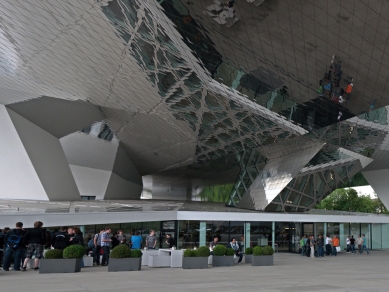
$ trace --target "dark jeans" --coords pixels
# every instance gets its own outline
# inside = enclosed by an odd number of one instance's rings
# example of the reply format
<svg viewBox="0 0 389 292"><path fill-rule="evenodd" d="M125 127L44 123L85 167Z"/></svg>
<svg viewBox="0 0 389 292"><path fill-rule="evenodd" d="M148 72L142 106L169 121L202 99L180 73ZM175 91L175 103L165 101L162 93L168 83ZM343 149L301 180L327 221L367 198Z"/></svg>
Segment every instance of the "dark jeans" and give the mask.
<svg viewBox="0 0 389 292"><path fill-rule="evenodd" d="M96 263L99 264L100 264L100 252L101 246L98 246L94 248L93 251L93 256L95 260Z"/></svg>
<svg viewBox="0 0 389 292"><path fill-rule="evenodd" d="M319 244L318 249L318 257L324 257L324 251L323 246L320 246Z"/></svg>
<svg viewBox="0 0 389 292"><path fill-rule="evenodd" d="M326 244L326 255L331 255L332 254L331 249L331 245L330 244Z"/></svg>
<svg viewBox="0 0 389 292"><path fill-rule="evenodd" d="M240 263L242 261L243 255L242 253L236 253L236 256L240 257L239 258L238 263Z"/></svg>
<svg viewBox="0 0 389 292"><path fill-rule="evenodd" d="M14 256L14 270L20 270L21 265L21 261L23 256L25 252L25 250L24 248L20 248L14 249L10 247L7 247L6 250L4 257L3 268L4 269L8 271L11 263L12 256Z"/></svg>
<svg viewBox="0 0 389 292"><path fill-rule="evenodd" d="M351 247L351 251L352 253L356 253L355 248L355 244L351 244L350 247Z"/></svg>
<svg viewBox="0 0 389 292"><path fill-rule="evenodd" d="M102 246L103 251L102 262L101 264L103 265L107 264L107 265L109 264L109 260L110 248L109 246Z"/></svg>
<svg viewBox="0 0 389 292"><path fill-rule="evenodd" d="M337 251L335 246L333 246L332 249L332 253L335 257L337 255Z"/></svg>

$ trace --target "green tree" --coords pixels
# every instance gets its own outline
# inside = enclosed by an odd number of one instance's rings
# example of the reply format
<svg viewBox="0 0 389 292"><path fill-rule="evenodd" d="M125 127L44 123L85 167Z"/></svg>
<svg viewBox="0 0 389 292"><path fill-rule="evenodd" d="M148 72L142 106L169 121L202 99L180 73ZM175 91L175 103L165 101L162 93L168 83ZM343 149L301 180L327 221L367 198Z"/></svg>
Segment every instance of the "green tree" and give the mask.
<svg viewBox="0 0 389 292"><path fill-rule="evenodd" d="M228 199L233 187L233 184L227 184L225 185L217 185L205 187L200 193L199 195L202 201L217 202L226 202Z"/></svg>
<svg viewBox="0 0 389 292"><path fill-rule="evenodd" d="M357 196L359 195L354 189L350 188L348 189L337 189L315 206L316 209L333 210L354 212L377 213L383 213L387 214L388 211L382 202L377 198L373 199L368 195Z"/></svg>

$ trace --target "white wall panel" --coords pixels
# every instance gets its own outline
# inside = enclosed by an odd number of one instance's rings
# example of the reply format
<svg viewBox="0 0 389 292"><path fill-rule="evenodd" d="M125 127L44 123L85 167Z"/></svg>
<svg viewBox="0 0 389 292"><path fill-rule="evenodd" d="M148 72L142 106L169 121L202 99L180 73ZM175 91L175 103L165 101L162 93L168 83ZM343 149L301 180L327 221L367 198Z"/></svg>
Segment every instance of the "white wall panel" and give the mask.
<svg viewBox="0 0 389 292"><path fill-rule="evenodd" d="M116 174L112 173L107 189L104 199L118 200L131 199L139 199L143 188L142 183L138 184L128 181L122 178Z"/></svg>
<svg viewBox="0 0 389 292"><path fill-rule="evenodd" d="M103 199L111 176L111 171L102 170L74 165L70 165L70 167L81 196L96 196L96 199Z"/></svg>
<svg viewBox="0 0 389 292"><path fill-rule="evenodd" d="M362 172L363 175L369 183L383 203L388 209L389 207L389 169L381 169L383 170L378 170L368 171Z"/></svg>
<svg viewBox="0 0 389 292"><path fill-rule="evenodd" d="M61 145L58 138L55 137L31 122L9 109L7 109L9 115L27 153L29 158L32 163L46 193L50 201L51 200L80 200L80 195Z"/></svg>
<svg viewBox="0 0 389 292"><path fill-rule="evenodd" d="M13 124L4 105L0 105L0 122L1 126L0 131L0 198L21 199L49 200L36 172Z"/></svg>

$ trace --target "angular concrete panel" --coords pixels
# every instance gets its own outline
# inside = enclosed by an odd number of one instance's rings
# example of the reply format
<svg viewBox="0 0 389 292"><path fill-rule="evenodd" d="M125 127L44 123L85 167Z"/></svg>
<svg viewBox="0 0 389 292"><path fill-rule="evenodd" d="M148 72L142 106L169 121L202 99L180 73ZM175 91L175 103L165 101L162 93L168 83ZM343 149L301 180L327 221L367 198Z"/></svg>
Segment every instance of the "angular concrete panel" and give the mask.
<svg viewBox="0 0 389 292"><path fill-rule="evenodd" d="M380 199L387 208L389 208L389 169L380 169L382 170L364 171L362 173L363 175L369 183L376 193Z"/></svg>
<svg viewBox="0 0 389 292"><path fill-rule="evenodd" d="M5 106L0 105L0 122L1 126L0 133L0 183L1 187L0 194L0 199L21 199L44 200L48 200L47 195L28 155L8 113Z"/></svg>
<svg viewBox="0 0 389 292"><path fill-rule="evenodd" d="M137 184L126 180L114 173L112 173L107 188L104 198L106 200L110 199L113 200L136 199L139 199L143 188L142 184Z"/></svg>
<svg viewBox="0 0 389 292"><path fill-rule="evenodd" d="M7 109L9 115L21 140L31 162L45 190L49 200L80 200L80 195L61 145L58 139L36 125L9 109Z"/></svg>

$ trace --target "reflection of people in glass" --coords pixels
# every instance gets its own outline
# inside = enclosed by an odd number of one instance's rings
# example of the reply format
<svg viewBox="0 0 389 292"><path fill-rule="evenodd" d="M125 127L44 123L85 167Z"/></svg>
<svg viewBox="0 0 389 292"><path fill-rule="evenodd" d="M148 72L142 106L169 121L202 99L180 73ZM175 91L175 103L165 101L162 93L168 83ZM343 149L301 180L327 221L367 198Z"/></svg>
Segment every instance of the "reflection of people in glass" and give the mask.
<svg viewBox="0 0 389 292"><path fill-rule="evenodd" d="M210 243L210 254L213 255L213 251L214 247L218 244L219 240L218 236L214 236L214 240Z"/></svg>

